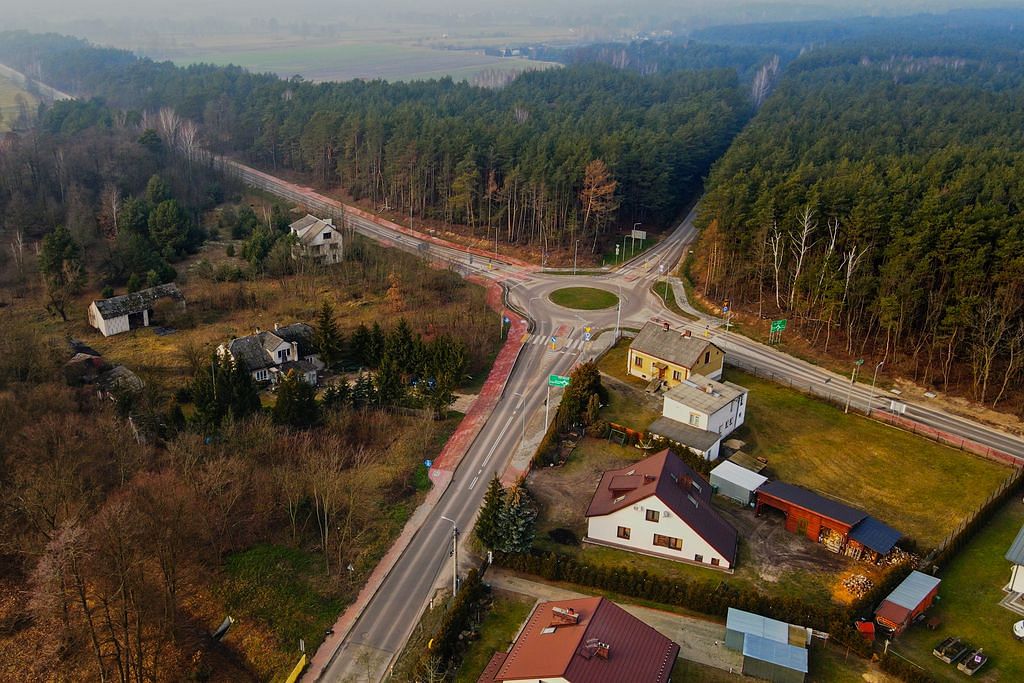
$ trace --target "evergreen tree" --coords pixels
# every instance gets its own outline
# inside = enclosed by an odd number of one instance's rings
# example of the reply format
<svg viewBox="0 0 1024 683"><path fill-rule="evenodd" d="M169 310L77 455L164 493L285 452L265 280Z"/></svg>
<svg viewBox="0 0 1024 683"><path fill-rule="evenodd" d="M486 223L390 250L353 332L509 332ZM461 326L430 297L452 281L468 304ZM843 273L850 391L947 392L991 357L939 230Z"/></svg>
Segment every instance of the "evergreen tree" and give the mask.
<svg viewBox="0 0 1024 683"><path fill-rule="evenodd" d="M366 351L366 364L368 367L375 368L379 366L381 362L385 345L385 334L379 322L375 321L370 331L370 336Z"/></svg>
<svg viewBox="0 0 1024 683"><path fill-rule="evenodd" d="M316 323L314 339L314 345L323 361L328 368L335 368L341 361L344 355L344 349L343 338L335 320L333 308L329 301L325 299L322 304Z"/></svg>
<svg viewBox="0 0 1024 683"><path fill-rule="evenodd" d="M171 199L158 204L149 215L149 231L152 241L166 258L171 259L182 254L189 240L189 220L184 210L176 200Z"/></svg>
<svg viewBox="0 0 1024 683"><path fill-rule="evenodd" d="M522 483L518 483L509 489L505 497L505 502L499 513L498 536L496 549L509 553L516 554L526 553L531 549L535 533L535 527L537 511L528 492Z"/></svg>
<svg viewBox="0 0 1024 683"><path fill-rule="evenodd" d="M393 406L399 404L405 394L405 387L402 380L401 368L395 360L385 357L382 361L377 372L375 385L377 403L382 406Z"/></svg>
<svg viewBox="0 0 1024 683"><path fill-rule="evenodd" d="M324 391L322 402L325 407L332 410L340 410L350 405L352 400L352 391L347 382L343 381L337 384L331 385Z"/></svg>
<svg viewBox="0 0 1024 683"><path fill-rule="evenodd" d="M236 365L228 355L213 354L210 364L194 375L191 387L191 391L195 407L195 420L208 427L217 427L229 414L235 419L240 419L259 411L261 406L256 386L249 372L240 364Z"/></svg>
<svg viewBox="0 0 1024 683"><path fill-rule="evenodd" d="M394 360L401 368L414 368L416 364L416 346L419 339L413 335L410 325L404 318L400 318L397 324L386 336L382 356Z"/></svg>
<svg viewBox="0 0 1024 683"><path fill-rule="evenodd" d="M155 206L172 198L169 186L159 175L155 174L148 181L146 189L146 200L151 206Z"/></svg>
<svg viewBox="0 0 1024 683"><path fill-rule="evenodd" d="M277 389L277 399L272 414L273 420L276 424L289 426L297 428L307 428L319 422L319 407L316 401L316 392L314 387L306 382L295 371L289 371L279 382Z"/></svg>
<svg viewBox="0 0 1024 683"><path fill-rule="evenodd" d="M82 271L81 250L66 227L58 226L54 231L44 237L40 254L39 267L45 277L47 297L47 310L61 316L62 320L67 321L67 307L83 285L84 279Z"/></svg>
<svg viewBox="0 0 1024 683"><path fill-rule="evenodd" d="M358 378L352 391L352 403L354 407L359 409L366 408L376 403L376 393L372 379L368 373L361 373Z"/></svg>
<svg viewBox="0 0 1024 683"><path fill-rule="evenodd" d="M500 520L501 511L505 506L506 492L496 473L490 481L475 527L475 534L482 544L489 549L495 549L498 545L499 540Z"/></svg>
<svg viewBox="0 0 1024 683"><path fill-rule="evenodd" d="M262 408L256 384L250 372L240 363L234 363L228 357L227 361L232 371L230 375L231 397L229 412L234 419L240 419L259 412Z"/></svg>
<svg viewBox="0 0 1024 683"><path fill-rule="evenodd" d="M368 358L372 340L370 331L365 324L360 323L351 337L350 346L350 353L352 361L362 367L368 367L369 363Z"/></svg>

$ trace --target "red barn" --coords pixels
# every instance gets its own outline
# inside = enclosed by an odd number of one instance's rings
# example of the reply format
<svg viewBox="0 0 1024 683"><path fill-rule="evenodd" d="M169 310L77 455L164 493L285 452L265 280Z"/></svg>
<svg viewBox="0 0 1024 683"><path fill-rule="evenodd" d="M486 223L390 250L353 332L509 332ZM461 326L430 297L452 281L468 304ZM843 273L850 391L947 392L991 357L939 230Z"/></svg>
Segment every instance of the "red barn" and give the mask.
<svg viewBox="0 0 1024 683"><path fill-rule="evenodd" d="M899 532L868 515L864 512L805 489L779 481L766 483L757 489L756 514L760 515L765 506L782 511L786 517L785 527L789 532L803 534L812 541L821 543L834 552L841 553L856 558L877 559L889 553L902 536Z"/></svg>
<svg viewBox="0 0 1024 683"><path fill-rule="evenodd" d="M876 621L879 625L892 631L896 634L900 633L932 604L939 588L940 579L914 570L881 603L875 612Z"/></svg>

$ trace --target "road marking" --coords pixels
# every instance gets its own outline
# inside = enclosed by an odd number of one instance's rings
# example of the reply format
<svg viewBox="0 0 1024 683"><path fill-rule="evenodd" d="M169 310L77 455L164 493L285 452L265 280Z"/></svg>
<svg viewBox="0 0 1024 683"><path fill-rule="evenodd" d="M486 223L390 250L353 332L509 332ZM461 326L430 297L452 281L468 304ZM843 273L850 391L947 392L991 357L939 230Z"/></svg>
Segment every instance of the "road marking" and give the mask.
<svg viewBox="0 0 1024 683"><path fill-rule="evenodd" d="M469 486L468 485L468 490L472 490L479 479L479 474L472 479L472 480Z"/></svg>

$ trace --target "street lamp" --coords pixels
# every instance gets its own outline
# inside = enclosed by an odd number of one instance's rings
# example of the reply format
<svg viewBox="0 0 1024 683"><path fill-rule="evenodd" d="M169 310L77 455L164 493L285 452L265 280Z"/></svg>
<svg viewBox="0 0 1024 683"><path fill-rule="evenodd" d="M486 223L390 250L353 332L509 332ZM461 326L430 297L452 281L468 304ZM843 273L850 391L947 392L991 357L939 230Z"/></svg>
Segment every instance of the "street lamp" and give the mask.
<svg viewBox="0 0 1024 683"><path fill-rule="evenodd" d="M870 413L874 396L875 387L877 376L879 370L884 364L884 359L876 364L873 375L871 387L871 392L868 400L867 415L870 416Z"/></svg>
<svg viewBox="0 0 1024 683"><path fill-rule="evenodd" d="M844 413L848 413L852 395L852 391L860 366L864 363L864 359L859 359L855 362L851 377L846 402L844 409Z"/></svg>
<svg viewBox="0 0 1024 683"><path fill-rule="evenodd" d="M615 341L618 341L620 332L621 307L622 301L621 284L617 284L618 292L617 313L616 320Z"/></svg>
<svg viewBox="0 0 1024 683"><path fill-rule="evenodd" d="M442 519L452 524L452 548L451 555L453 558L453 599L458 591L458 567L457 546L459 534L460 533L456 522L448 517L441 516Z"/></svg>
<svg viewBox="0 0 1024 683"><path fill-rule="evenodd" d="M634 252L635 240L635 236L631 233L631 257ZM633 225L633 230L635 234L636 229L643 223L639 222L635 222Z"/></svg>
<svg viewBox="0 0 1024 683"><path fill-rule="evenodd" d="M578 238L575 242L574 258L573 265L573 274L575 277L577 270L577 266L578 248L579 242Z"/></svg>

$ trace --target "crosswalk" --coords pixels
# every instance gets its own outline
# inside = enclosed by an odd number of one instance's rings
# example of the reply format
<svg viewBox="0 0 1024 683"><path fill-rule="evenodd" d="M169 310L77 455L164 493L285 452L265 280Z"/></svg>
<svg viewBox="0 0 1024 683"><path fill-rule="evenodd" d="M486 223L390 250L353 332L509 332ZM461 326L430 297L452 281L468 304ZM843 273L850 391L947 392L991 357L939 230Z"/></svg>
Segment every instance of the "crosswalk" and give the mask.
<svg viewBox="0 0 1024 683"><path fill-rule="evenodd" d="M562 352L577 351L582 349L586 345L581 336L567 341L563 338L559 338L555 345L554 351ZM552 338L547 334L538 333L529 335L524 339L524 344L538 346L545 345L550 348L551 344L550 339Z"/></svg>

